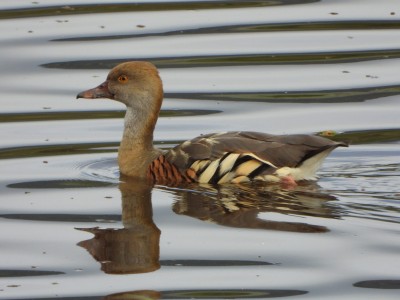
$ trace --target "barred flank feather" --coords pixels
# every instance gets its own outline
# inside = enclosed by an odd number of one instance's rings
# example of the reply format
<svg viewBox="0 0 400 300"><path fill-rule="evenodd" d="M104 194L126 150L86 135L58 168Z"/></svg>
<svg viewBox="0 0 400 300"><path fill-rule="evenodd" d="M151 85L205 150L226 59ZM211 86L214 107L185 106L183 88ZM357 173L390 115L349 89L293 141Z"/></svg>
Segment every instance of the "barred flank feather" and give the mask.
<svg viewBox="0 0 400 300"><path fill-rule="evenodd" d="M196 174L189 170L184 174L179 171L175 165L166 160L164 155L161 155L150 164L147 175L148 180L153 183L164 184L170 184L175 185L180 183L189 182L196 182Z"/></svg>
<svg viewBox="0 0 400 300"><path fill-rule="evenodd" d="M198 182L203 183L218 184L230 182L244 182L252 180L257 176L266 172L269 168L272 171L276 170L269 165L263 162L246 153L242 154L226 152L220 159L212 161L208 160L196 161L189 167L197 174ZM205 166L207 167L199 168L199 166Z"/></svg>

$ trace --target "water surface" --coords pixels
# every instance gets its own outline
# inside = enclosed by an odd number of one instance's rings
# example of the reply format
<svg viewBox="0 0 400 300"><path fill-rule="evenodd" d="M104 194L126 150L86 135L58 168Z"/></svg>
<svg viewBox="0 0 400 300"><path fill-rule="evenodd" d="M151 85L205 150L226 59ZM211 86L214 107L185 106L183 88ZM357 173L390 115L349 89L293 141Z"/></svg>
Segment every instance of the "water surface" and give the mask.
<svg viewBox="0 0 400 300"><path fill-rule="evenodd" d="M48 1L21 2L4 0L0 4L1 60L0 171L0 299L259 299L285 297L304 299L398 299L400 292L400 187L400 60L400 12L396 1L353 0L349 1L149 1L111 3L106 1ZM251 130L278 134L293 133L319 134L351 143L349 148L335 150L322 167L318 183L304 183L293 189L255 184L214 186L192 185L177 187L149 186L144 183L120 180L116 156L123 126L124 108L118 103L105 100L87 101L74 99L77 93L102 83L110 67L127 60L149 60L157 65L164 83L165 99L155 134L155 145L164 149L203 133L233 130Z"/></svg>

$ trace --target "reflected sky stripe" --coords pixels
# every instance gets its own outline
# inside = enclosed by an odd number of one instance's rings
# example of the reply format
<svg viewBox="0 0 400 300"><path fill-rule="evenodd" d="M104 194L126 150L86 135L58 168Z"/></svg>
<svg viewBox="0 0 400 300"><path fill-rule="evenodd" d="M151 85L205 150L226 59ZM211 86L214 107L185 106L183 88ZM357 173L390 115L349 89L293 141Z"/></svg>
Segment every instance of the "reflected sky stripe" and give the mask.
<svg viewBox="0 0 400 300"><path fill-rule="evenodd" d="M307 64L322 64L347 63L387 59L400 58L400 49L387 49L385 50L359 51L325 52L309 53L280 53L258 54L219 55L172 57L161 57L157 58L151 57L140 59L152 62L159 68L182 68L205 67L234 66L259 65L275 65L294 64L298 65ZM78 70L79 69L110 69L120 63L137 59L131 58L84 60L68 61L52 62L40 65L45 68L70 69Z"/></svg>
<svg viewBox="0 0 400 300"><path fill-rule="evenodd" d="M52 271L34 270L18 270L4 269L0 269L0 278L3 277L3 278L16 277L36 276L40 276L57 275L66 274L63 272Z"/></svg>
<svg viewBox="0 0 400 300"><path fill-rule="evenodd" d="M147 33L103 35L74 37L66 38L59 38L50 40L56 42L89 41L101 41L108 40L163 36L203 34L226 33L240 33L263 32L290 31L309 31L332 30L369 30L392 29L400 29L400 20L359 20L357 21L334 21L312 22L299 22L277 23L262 23L233 25L217 26L204 27L192 29L187 29L167 31L151 32Z"/></svg>
<svg viewBox="0 0 400 300"><path fill-rule="evenodd" d="M235 8L263 7L268 6L287 5L304 4L308 3L319 2L319 0L250 0L245 1L212 1L174 2L164 3L160 2L140 3L119 3L115 4L107 3L99 5L98 4L92 5L66 5L60 6L34 7L0 10L0 19L26 18L29 17L41 17L57 15L63 16L65 15L88 14L114 13L119 12L131 12L154 11L179 10L219 9Z"/></svg>
<svg viewBox="0 0 400 300"><path fill-rule="evenodd" d="M125 110L121 111L79 111L67 112L69 111L61 112L43 112L21 113L12 113L0 114L0 122L19 122L42 121L74 120L83 119L98 119L119 118L123 118L125 114ZM216 110L200 110L193 109L191 110L162 110L160 113L160 117L170 117L191 116L195 116L213 114L221 112Z"/></svg>

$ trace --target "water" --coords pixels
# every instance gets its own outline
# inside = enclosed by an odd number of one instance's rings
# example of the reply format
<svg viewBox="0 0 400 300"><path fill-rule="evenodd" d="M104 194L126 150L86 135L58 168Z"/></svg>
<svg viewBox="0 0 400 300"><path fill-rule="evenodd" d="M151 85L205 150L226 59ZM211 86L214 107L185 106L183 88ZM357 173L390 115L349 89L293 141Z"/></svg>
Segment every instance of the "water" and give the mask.
<svg viewBox="0 0 400 300"><path fill-rule="evenodd" d="M400 14L397 1L300 1L174 2L163 1L130 5L127 1L109 6L107 2L59 1L18 2L2 0L0 4L1 58L0 83L2 111L0 115L0 299L7 299L234 299L288 297L303 299L398 299L400 294L399 232L400 194L399 58L400 52ZM156 145L165 149L202 133L232 130L253 130L279 134L298 133L335 132L332 138L351 142L350 148L335 150L322 167L319 182L303 184L291 190L258 184L213 186L151 187L139 182L120 183L116 155L123 125L123 107L116 102L75 100L76 93L102 83L110 67L130 59L150 60L159 67L166 96L155 134Z"/></svg>

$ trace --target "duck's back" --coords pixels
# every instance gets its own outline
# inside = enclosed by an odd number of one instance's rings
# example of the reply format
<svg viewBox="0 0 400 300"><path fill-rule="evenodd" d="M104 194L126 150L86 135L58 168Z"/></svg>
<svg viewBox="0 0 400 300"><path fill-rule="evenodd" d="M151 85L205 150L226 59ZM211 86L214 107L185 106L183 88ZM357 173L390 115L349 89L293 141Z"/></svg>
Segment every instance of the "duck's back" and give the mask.
<svg viewBox="0 0 400 300"><path fill-rule="evenodd" d="M344 143L332 141L322 137L307 135L273 135L255 132L228 132L203 135L181 144L170 150L157 162L150 167L150 172L161 174L157 168L164 167L172 170L163 177L174 177L178 170L182 177L178 180L217 184L229 182L244 182L254 180L272 181L276 182L288 176L292 177L294 181L305 180L312 180L316 178L315 174L325 157L334 149L339 146L348 146ZM160 181L153 177L155 182ZM164 176L158 175L159 179Z"/></svg>

